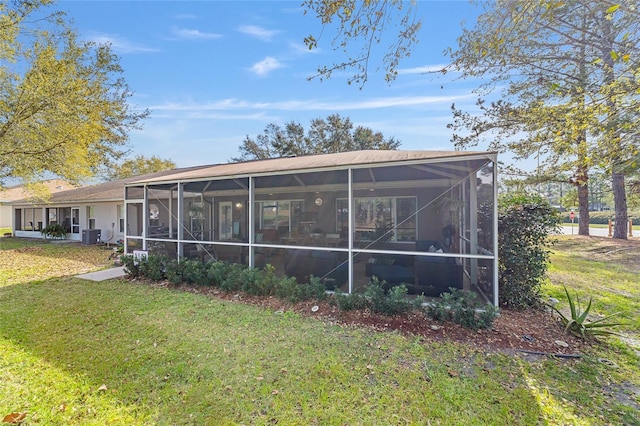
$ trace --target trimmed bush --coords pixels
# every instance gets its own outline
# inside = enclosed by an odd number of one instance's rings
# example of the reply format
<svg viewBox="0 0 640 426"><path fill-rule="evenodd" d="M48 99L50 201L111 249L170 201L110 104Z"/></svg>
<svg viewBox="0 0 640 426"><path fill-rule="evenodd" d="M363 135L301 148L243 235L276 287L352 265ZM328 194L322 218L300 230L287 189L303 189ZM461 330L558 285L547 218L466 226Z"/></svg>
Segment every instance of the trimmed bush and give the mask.
<svg viewBox="0 0 640 426"><path fill-rule="evenodd" d="M335 296L335 302L339 309L343 311L359 310L363 310L368 308L369 304L364 294L360 293L345 294L341 293L337 293Z"/></svg>
<svg viewBox="0 0 640 426"><path fill-rule="evenodd" d="M608 211L595 211L589 212L589 224L596 224L607 225L609 221L615 219L615 211L612 210ZM637 224L640 219L640 211L633 211L629 210L628 215L630 218L634 218L634 223ZM562 213L562 222L566 224L571 224L570 216L570 212L568 211ZM574 223L578 224L578 217L576 216Z"/></svg>
<svg viewBox="0 0 640 426"><path fill-rule="evenodd" d="M418 298L416 303L407 296L407 286L401 285L392 287L387 293L384 289L384 281L380 282L375 276L367 286L364 293L340 294L335 294L335 302L339 309L344 311L369 309L370 311L391 316L407 313L421 306L424 298Z"/></svg>
<svg viewBox="0 0 640 426"><path fill-rule="evenodd" d="M243 290L243 271L245 268L244 266L239 264L231 263L232 264L227 264L226 275L222 277L222 280L219 285L220 289L226 292L235 292Z"/></svg>
<svg viewBox="0 0 640 426"><path fill-rule="evenodd" d="M206 270L208 281L212 286L216 287L220 287L226 278L229 272L230 268L230 264L220 261L214 261L207 264Z"/></svg>
<svg viewBox="0 0 640 426"><path fill-rule="evenodd" d="M167 264L167 260L166 256L149 254L145 257L140 258L139 261L140 274L145 277L153 281L159 281L165 278L165 265Z"/></svg>
<svg viewBox="0 0 640 426"><path fill-rule="evenodd" d="M541 287L545 277L549 260L550 234L558 230L560 219L558 213L541 196L522 193L508 194L500 199L499 206L498 226L499 258L499 292L501 305L519 309L541 305Z"/></svg>
<svg viewBox="0 0 640 426"><path fill-rule="evenodd" d="M499 309L490 304L483 305L478 302L476 294L471 292L454 288L450 288L450 292L442 293L440 299L436 300L426 307L425 311L428 316L437 321L445 321L449 320L468 328L475 330L491 328L495 319L499 313Z"/></svg>
<svg viewBox="0 0 640 426"><path fill-rule="evenodd" d="M174 285L178 285L184 282L183 275L184 264L175 259L171 259L166 265L166 278Z"/></svg>
<svg viewBox="0 0 640 426"><path fill-rule="evenodd" d="M136 278L140 276L140 269L138 260L133 255L127 254L120 257L120 261L124 268L124 272L126 273L129 278Z"/></svg>

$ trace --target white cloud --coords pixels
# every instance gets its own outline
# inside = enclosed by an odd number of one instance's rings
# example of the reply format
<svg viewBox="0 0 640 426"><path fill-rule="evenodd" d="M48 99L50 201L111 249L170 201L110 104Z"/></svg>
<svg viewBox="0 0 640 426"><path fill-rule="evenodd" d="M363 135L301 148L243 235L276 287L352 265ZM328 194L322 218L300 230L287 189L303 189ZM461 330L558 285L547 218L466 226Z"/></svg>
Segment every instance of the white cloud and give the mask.
<svg viewBox="0 0 640 426"><path fill-rule="evenodd" d="M367 110L387 108L412 107L444 105L448 108L451 102L472 98L473 95L464 94L448 96L415 96L380 98L360 101L348 102L319 101L315 100L295 100L276 102L252 102L244 100L230 98L208 103L165 103L149 107L152 111L179 112L190 112L194 114L201 114L205 111L251 110L310 111L330 111Z"/></svg>
<svg viewBox="0 0 640 426"><path fill-rule="evenodd" d="M196 40L208 40L220 38L223 36L217 33L211 33L203 32L199 30L195 29L179 28L173 28L172 33L183 39Z"/></svg>
<svg viewBox="0 0 640 426"><path fill-rule="evenodd" d="M289 46L291 50L297 53L306 54L310 53L311 54L316 54L321 53L321 49L317 48L310 49L305 45L301 43L291 42L290 41Z"/></svg>
<svg viewBox="0 0 640 426"><path fill-rule="evenodd" d="M280 68L284 68L282 67L286 66L275 58L271 57L266 57L265 59L253 65L250 69L255 74L260 76L264 76L273 71Z"/></svg>
<svg viewBox="0 0 640 426"><path fill-rule="evenodd" d="M434 65L428 65L420 67L408 68L399 68L397 73L401 75L416 74L437 73L447 66L447 64L438 64Z"/></svg>
<svg viewBox="0 0 640 426"><path fill-rule="evenodd" d="M100 44L109 44L115 52L124 54L129 53L160 52L160 49L134 43L118 35L99 33L89 34L88 40Z"/></svg>
<svg viewBox="0 0 640 426"><path fill-rule="evenodd" d="M262 27L257 26L253 25L244 25L239 27L238 26L238 31L245 34L252 36L259 39L263 41L270 41L274 36L281 31L275 30L269 30Z"/></svg>

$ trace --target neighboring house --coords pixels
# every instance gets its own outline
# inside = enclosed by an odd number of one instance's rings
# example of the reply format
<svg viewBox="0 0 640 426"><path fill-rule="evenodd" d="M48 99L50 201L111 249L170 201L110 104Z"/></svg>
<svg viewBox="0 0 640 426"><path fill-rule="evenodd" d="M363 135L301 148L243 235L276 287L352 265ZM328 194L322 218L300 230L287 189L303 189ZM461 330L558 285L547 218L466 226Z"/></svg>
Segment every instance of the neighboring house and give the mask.
<svg viewBox="0 0 640 426"><path fill-rule="evenodd" d="M0 228L8 228L12 227L12 208L9 203L16 200L21 200L30 197L31 195L23 185L17 185L0 190ZM49 191L51 193L68 190L76 187L65 180L57 179L54 179L41 182Z"/></svg>
<svg viewBox="0 0 640 426"><path fill-rule="evenodd" d="M315 276L330 290L348 293L362 291L375 275L389 287L405 284L411 294L436 296L452 287L473 291L488 302L498 304L497 219L497 154L493 152L393 151L369 150L352 152L271 159L209 166L128 180L125 184L125 212L119 214L118 238L124 231L127 252L141 251L176 258L189 258L201 260L222 260L257 267L272 265L276 274L294 277L301 283Z"/></svg>
<svg viewBox="0 0 640 426"><path fill-rule="evenodd" d="M125 237L124 198L125 184L143 178L149 178L196 169L192 167L165 171L94 185L52 193L50 200L46 204L33 202L28 199L23 199L9 203L13 211L10 215L12 221L8 224L12 227L15 237L44 238L40 230L50 224L59 223L65 227L67 234L67 239L75 241L83 241L83 236L90 237L89 243L103 242L113 244Z"/></svg>

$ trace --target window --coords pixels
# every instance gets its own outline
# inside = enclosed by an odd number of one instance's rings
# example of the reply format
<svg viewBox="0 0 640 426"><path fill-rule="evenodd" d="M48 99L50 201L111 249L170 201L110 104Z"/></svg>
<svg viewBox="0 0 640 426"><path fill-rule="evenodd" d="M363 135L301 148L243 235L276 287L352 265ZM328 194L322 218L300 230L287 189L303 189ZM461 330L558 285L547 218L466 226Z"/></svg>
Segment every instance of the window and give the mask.
<svg viewBox="0 0 640 426"><path fill-rule="evenodd" d="M47 225L52 224L56 224L58 219L57 218L57 209L55 208L47 208Z"/></svg>
<svg viewBox="0 0 640 426"><path fill-rule="evenodd" d="M124 233L125 223L125 221L124 216L125 218L124 209L124 205L122 204L117 206L118 231L120 233Z"/></svg>
<svg viewBox="0 0 640 426"><path fill-rule="evenodd" d="M256 229L273 229L277 230L280 236L294 235L304 232L303 227L309 224L305 220L308 214L304 209L304 200L280 200L276 201L256 201Z"/></svg>
<svg viewBox="0 0 640 426"><path fill-rule="evenodd" d="M87 206L87 225L88 229L95 229L95 206Z"/></svg>
<svg viewBox="0 0 640 426"><path fill-rule="evenodd" d="M41 229L42 222L37 220L39 216L38 213L42 210L31 208L24 208L24 218L23 223L24 225L23 230L36 231Z"/></svg>
<svg viewBox="0 0 640 426"><path fill-rule="evenodd" d="M367 197L367 198L354 198L355 212L354 223L356 232L361 240L372 241L381 238L388 239L392 241L416 241L416 222L417 202L416 197ZM338 199L336 207L337 232L342 233L348 230L348 199Z"/></svg>

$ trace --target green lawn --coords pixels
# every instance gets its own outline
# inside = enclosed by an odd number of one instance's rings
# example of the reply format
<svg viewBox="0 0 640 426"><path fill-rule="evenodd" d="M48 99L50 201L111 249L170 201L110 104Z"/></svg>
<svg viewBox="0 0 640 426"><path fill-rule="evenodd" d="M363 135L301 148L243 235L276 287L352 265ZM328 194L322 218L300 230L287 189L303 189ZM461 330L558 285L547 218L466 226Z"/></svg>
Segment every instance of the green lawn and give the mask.
<svg viewBox="0 0 640 426"><path fill-rule="evenodd" d="M70 277L75 273L106 266L109 252L96 247L0 239L0 382L0 417L13 412L27 412L25 424L83 425L210 424L337 424L527 425L536 424L639 424L636 411L640 402L639 355L617 339L593 347L579 360L540 358L532 361L516 354L498 354L460 344L427 344L415 337L340 326L288 313L280 314L262 308L120 279L97 283ZM637 300L639 296L637 285L632 291L633 302L612 298L602 305L603 312L618 303L629 320L638 322ZM615 273L603 281L613 290L626 286ZM595 296L599 298L608 294L605 285ZM550 283L549 291L557 294L557 283ZM580 269L570 272L574 277L582 273Z"/></svg>

